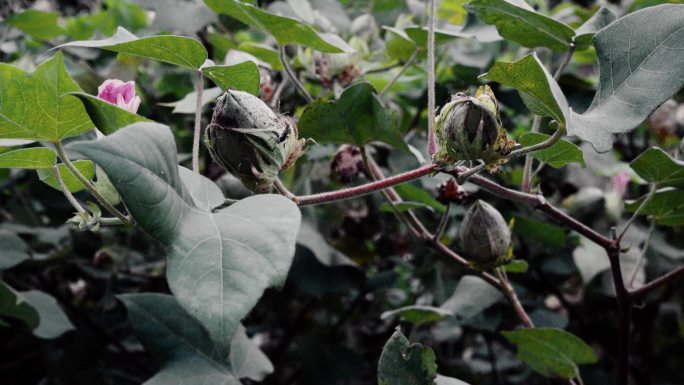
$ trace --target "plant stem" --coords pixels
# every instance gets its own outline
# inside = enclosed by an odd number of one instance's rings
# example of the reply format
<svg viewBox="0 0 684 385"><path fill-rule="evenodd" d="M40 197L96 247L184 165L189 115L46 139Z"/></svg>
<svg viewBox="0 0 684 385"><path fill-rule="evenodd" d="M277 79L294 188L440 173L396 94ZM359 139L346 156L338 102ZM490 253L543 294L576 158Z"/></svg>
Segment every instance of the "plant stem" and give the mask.
<svg viewBox="0 0 684 385"><path fill-rule="evenodd" d="M409 58L400 69L398 73L385 85L378 95L381 97L385 95L388 91L396 82L403 74L414 62L420 50L418 47Z"/></svg>
<svg viewBox="0 0 684 385"><path fill-rule="evenodd" d="M583 235L602 247L606 248L611 246L614 242L609 238L597 232L550 204L548 202L543 195L526 193L504 187L482 176L475 175L469 178L470 182L479 186L493 194L507 200L520 203L529 207L543 212L553 218L560 223L574 230ZM468 170L466 167L459 167L447 172L457 177Z"/></svg>
<svg viewBox="0 0 684 385"><path fill-rule="evenodd" d="M405 64L400 61L396 61L398 62L392 64L381 67L380 67L369 69L362 73L365 74L363 75L378 73L387 71Z"/></svg>
<svg viewBox="0 0 684 385"><path fill-rule="evenodd" d="M561 125L554 133L553 135L546 140L540 143L522 148L514 151L509 154L508 159L545 149L552 146L561 139L565 132L565 128Z"/></svg>
<svg viewBox="0 0 684 385"><path fill-rule="evenodd" d="M523 169L522 188L524 192L531 192L531 176L533 159L531 155L527 154L525 158L525 161ZM535 133L539 131L540 126L542 118L541 116L535 115L532 122L531 132Z"/></svg>
<svg viewBox="0 0 684 385"><path fill-rule="evenodd" d="M120 225L125 224L118 218L112 218L100 217L102 218L98 218L98 222L102 225L114 226L115 225Z"/></svg>
<svg viewBox="0 0 684 385"><path fill-rule="evenodd" d="M459 184L464 184L471 176L476 174L480 172L486 168L486 163L482 163L474 167L469 168L468 170L460 174L457 178L458 185Z"/></svg>
<svg viewBox="0 0 684 385"><path fill-rule="evenodd" d="M537 167L532 173L530 177L530 181L533 181L534 179L544 167L545 165L545 163L540 161Z"/></svg>
<svg viewBox="0 0 684 385"><path fill-rule="evenodd" d="M640 269L644 259L650 243L653 233L655 229L655 220L651 220L651 223L646 238L635 267L633 273L632 273L627 286L628 288L632 288L635 280L638 274L639 269Z"/></svg>
<svg viewBox="0 0 684 385"><path fill-rule="evenodd" d="M401 220L414 237L420 239L422 235L419 228L409 220L406 214L401 212L397 207L397 203L401 202L401 198L394 189L390 188L386 189L380 190L385 200L391 207L396 216ZM363 145L360 149L364 166L369 178L375 181L386 179L375 162L368 154L365 147ZM390 190L394 193L395 194L390 194Z"/></svg>
<svg viewBox="0 0 684 385"><path fill-rule="evenodd" d="M199 151L200 147L201 127L202 105L202 96L204 83L204 79L201 71L198 71L197 94L196 109L195 113L194 128L193 144L192 151L192 168L195 173L199 173Z"/></svg>
<svg viewBox="0 0 684 385"><path fill-rule="evenodd" d="M95 186L80 172L70 160L66 154L61 142L53 142L55 147L61 160L71 172L85 187L105 209L120 220L124 225L128 225L132 224L132 219L122 213L108 202L99 192Z"/></svg>
<svg viewBox="0 0 684 385"><path fill-rule="evenodd" d="M431 238L424 241L425 244L437 252L451 259L467 271L478 276L493 286L501 290L502 290L500 283L494 276L489 273L480 271L472 268L466 259L462 257L447 246L441 242L436 241Z"/></svg>
<svg viewBox="0 0 684 385"><path fill-rule="evenodd" d="M466 259L460 256L438 240L435 236L431 234L411 210L404 213L399 213L401 218L405 220L407 225L417 239L440 254L449 258L466 270L480 277L489 283L498 288L499 284L495 277L488 273L477 270L471 267ZM364 161L371 177L380 181L385 180L381 170L375 162L372 157L366 157ZM391 187L384 191L386 200L392 204L403 201L396 191Z"/></svg>
<svg viewBox="0 0 684 385"><path fill-rule="evenodd" d="M300 205L310 205L357 197L398 184L422 177L438 170L440 166L432 164L385 179L369 183L364 185L341 190L310 195L297 197L292 199ZM563 135L565 131L561 126L552 136L543 142L517 150L512 152L508 157L511 158L547 148L556 143ZM467 179L486 168L484 163L469 169L463 167L459 167L457 172L449 172L457 178L458 183L462 184ZM537 205L540 199L545 202L544 197L538 198L537 196L515 191L529 203L531 198ZM501 188L503 187L493 182L481 179L480 182L496 185ZM559 210L556 214L561 213Z"/></svg>
<svg viewBox="0 0 684 385"><path fill-rule="evenodd" d="M509 154L509 158L520 156L525 154L526 155L523 173L523 183L522 190L527 193L531 192L532 174L532 164L533 160L531 154L533 152L541 150L552 146L561 139L565 132L565 128L561 125L554 133L553 135L543 142L516 150ZM532 132L538 132L539 122L541 122L541 117L535 115L535 119L533 123Z"/></svg>
<svg viewBox="0 0 684 385"><path fill-rule="evenodd" d="M627 231L636 218L654 195L656 191L656 184L651 184L651 187L646 197L632 215L628 221L624 226L618 237L618 241L621 241Z"/></svg>
<svg viewBox="0 0 684 385"><path fill-rule="evenodd" d="M296 196L286 188L286 186L279 180L281 179L276 178L274 182L274 185L280 194L292 200L296 199Z"/></svg>
<svg viewBox="0 0 684 385"><path fill-rule="evenodd" d="M451 208L451 202L447 202L445 206L446 206L445 211L442 216L439 223L437 228L433 236L433 240L438 241L440 240L446 228L449 221L449 219Z"/></svg>
<svg viewBox="0 0 684 385"><path fill-rule="evenodd" d="M286 73L297 89L306 100L309 103L313 102L314 99L312 97L305 88L303 84L297 78L290 66L286 56L285 49L285 45L279 44L278 46L279 58L284 69Z"/></svg>
<svg viewBox="0 0 684 385"><path fill-rule="evenodd" d="M82 206L75 198L72 194L68 189L60 174L58 167L55 164L51 169L54 176L60 186L63 193L69 202L76 210L80 214L87 214L87 212Z"/></svg>
<svg viewBox="0 0 684 385"><path fill-rule="evenodd" d="M398 213L400 218L404 218L409 228L418 239L426 239L430 237L429 231L426 228L413 212L414 211L409 210L403 213L398 211L395 204L403 201L400 195L396 191L395 189L390 187L382 192L386 199ZM379 167L372 157L368 156L364 148L361 148L364 164L372 178L377 181L387 180Z"/></svg>
<svg viewBox="0 0 684 385"><path fill-rule="evenodd" d="M564 56L563 61L556 70L553 77L554 80L558 81L563 71L569 63L572 58L572 56L574 52L576 46L574 42L571 42L568 47L568 49Z"/></svg>
<svg viewBox="0 0 684 385"><path fill-rule="evenodd" d="M495 287L499 288L499 284L496 278L489 273L480 271L472 268L466 259L463 258L438 240L435 236L431 234L411 210L404 213L399 213L401 218L403 219L416 238L424 244L444 256L451 259L464 269L480 277ZM378 182L385 180L380 169L371 156L365 156L364 161L370 176ZM398 202L403 201L396 191L391 187L383 191L388 202L393 205Z"/></svg>
<svg viewBox="0 0 684 385"><path fill-rule="evenodd" d="M435 21L435 0L429 0L428 4L429 8L428 28L427 57L428 77L427 81L428 95L428 142L427 146L428 150L428 155L432 158L436 152L435 127L435 109L436 105L435 88L435 39L434 35Z"/></svg>
<svg viewBox="0 0 684 385"><path fill-rule="evenodd" d="M631 330L631 320L633 300L626 288L623 280L619 257L620 253L620 248L618 240L614 244L606 249L609 258L611 271L617 299L618 332L617 341L617 356L616 385L628 385L629 377L629 361Z"/></svg>
<svg viewBox="0 0 684 385"><path fill-rule="evenodd" d="M278 108L279 100L280 102L280 97L283 91L287 85L289 78L285 76L277 87L272 97L272 99L270 105L272 109L274 109Z"/></svg>
<svg viewBox="0 0 684 385"><path fill-rule="evenodd" d="M399 184L407 182L425 176L438 170L438 165L431 164L419 168L381 180L376 181L359 186L340 190L315 194L296 197L293 200L301 206L319 204L334 201L352 198L364 195Z"/></svg>
<svg viewBox="0 0 684 385"><path fill-rule="evenodd" d="M510 283L505 273L502 268L498 267L494 269L499 281L501 290L504 295L511 304L518 317L526 328L535 328L534 324L527 313L524 309L514 289Z"/></svg>
<svg viewBox="0 0 684 385"><path fill-rule="evenodd" d="M635 299L640 297L664 285L669 283L674 280L680 276L684 276L684 264L662 276L657 278L646 284L638 288L633 290L629 293L631 297Z"/></svg>

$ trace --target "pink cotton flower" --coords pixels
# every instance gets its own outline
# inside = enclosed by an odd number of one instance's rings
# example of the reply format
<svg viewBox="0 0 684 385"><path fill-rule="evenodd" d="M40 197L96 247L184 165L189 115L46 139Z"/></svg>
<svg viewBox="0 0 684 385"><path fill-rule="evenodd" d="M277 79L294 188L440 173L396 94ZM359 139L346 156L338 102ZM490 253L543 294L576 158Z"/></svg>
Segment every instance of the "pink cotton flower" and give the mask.
<svg viewBox="0 0 684 385"><path fill-rule="evenodd" d="M103 84L98 87L98 98L102 99L132 113L136 113L139 107L141 101L140 97L136 95L135 88L135 82L133 81L124 82L117 79L108 79Z"/></svg>

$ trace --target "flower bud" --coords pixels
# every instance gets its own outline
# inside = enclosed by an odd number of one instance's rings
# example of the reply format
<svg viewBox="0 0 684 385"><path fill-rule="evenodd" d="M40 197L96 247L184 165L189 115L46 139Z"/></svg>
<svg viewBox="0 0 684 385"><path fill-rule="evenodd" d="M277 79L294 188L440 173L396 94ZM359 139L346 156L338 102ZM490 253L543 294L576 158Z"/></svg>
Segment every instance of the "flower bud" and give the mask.
<svg viewBox="0 0 684 385"><path fill-rule="evenodd" d="M260 99L248 93L237 91L227 91L217 101L211 123L207 127L205 141L212 157L219 165L241 180L246 187L257 193L267 193L271 191L279 172L291 166L303 152L305 141L297 138L298 133L296 122L293 118L278 116Z"/></svg>
<svg viewBox="0 0 684 385"><path fill-rule="evenodd" d="M141 102L140 97L136 95L135 86L135 82L133 81L124 82L117 79L108 79L98 87L98 93L97 97L132 113L136 113Z"/></svg>
<svg viewBox="0 0 684 385"><path fill-rule="evenodd" d="M459 232L460 245L464 254L475 268L485 269L498 266L506 262L511 257L511 232L502 215L492 206L484 201L478 200L469 208L461 224Z"/></svg>
<svg viewBox="0 0 684 385"><path fill-rule="evenodd" d="M492 91L487 85L479 88L474 98L462 92L453 95L450 102L443 107L436 121L436 135L441 149L435 156L435 162L445 164L463 160L473 160L482 159L485 163L495 165L510 152L515 143L508 139L500 121L497 102Z"/></svg>

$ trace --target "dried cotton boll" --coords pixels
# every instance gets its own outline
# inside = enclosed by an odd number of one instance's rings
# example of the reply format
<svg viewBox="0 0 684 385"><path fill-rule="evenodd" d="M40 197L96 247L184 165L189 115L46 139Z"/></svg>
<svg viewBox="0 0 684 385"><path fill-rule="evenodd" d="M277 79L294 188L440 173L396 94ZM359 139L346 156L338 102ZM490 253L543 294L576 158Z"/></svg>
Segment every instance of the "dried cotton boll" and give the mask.
<svg viewBox="0 0 684 385"><path fill-rule="evenodd" d="M501 265L511 258L511 231L503 217L493 206L479 199L468 210L461 224L458 234L462 251L473 267L483 270Z"/></svg>

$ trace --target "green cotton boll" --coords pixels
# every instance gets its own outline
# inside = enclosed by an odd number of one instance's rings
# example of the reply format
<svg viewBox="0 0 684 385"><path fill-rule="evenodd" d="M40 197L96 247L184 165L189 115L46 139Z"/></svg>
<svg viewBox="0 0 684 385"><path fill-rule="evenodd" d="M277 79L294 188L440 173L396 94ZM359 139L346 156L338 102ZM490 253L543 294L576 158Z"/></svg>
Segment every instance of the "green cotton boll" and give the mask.
<svg viewBox="0 0 684 385"><path fill-rule="evenodd" d="M462 160L482 160L487 164L488 170L493 171L498 169L498 165L506 162L506 158L516 143L509 139L500 121L497 102L493 93L487 85L479 88L474 97L461 92L452 96L451 101L444 106L436 120L435 131L440 149L435 155L434 160L439 165L449 165Z"/></svg>
<svg viewBox="0 0 684 385"><path fill-rule="evenodd" d="M483 159L488 160L494 157L493 149L500 128L494 112L476 98L468 96L462 92L452 96L452 100L443 108L437 122L438 130L441 134L441 146L451 160L472 160Z"/></svg>
<svg viewBox="0 0 684 385"><path fill-rule="evenodd" d="M461 224L459 232L460 247L472 266L483 270L503 264L511 257L511 231L501 214L491 205L478 199L468 210Z"/></svg>
<svg viewBox="0 0 684 385"><path fill-rule="evenodd" d="M297 150L297 135L296 122L291 118L277 116L262 100L246 92L234 91L227 91L217 101L212 119L206 131L205 142L213 159L226 170L240 179L245 186L256 193L267 193L271 191L280 170L292 163L291 154Z"/></svg>

